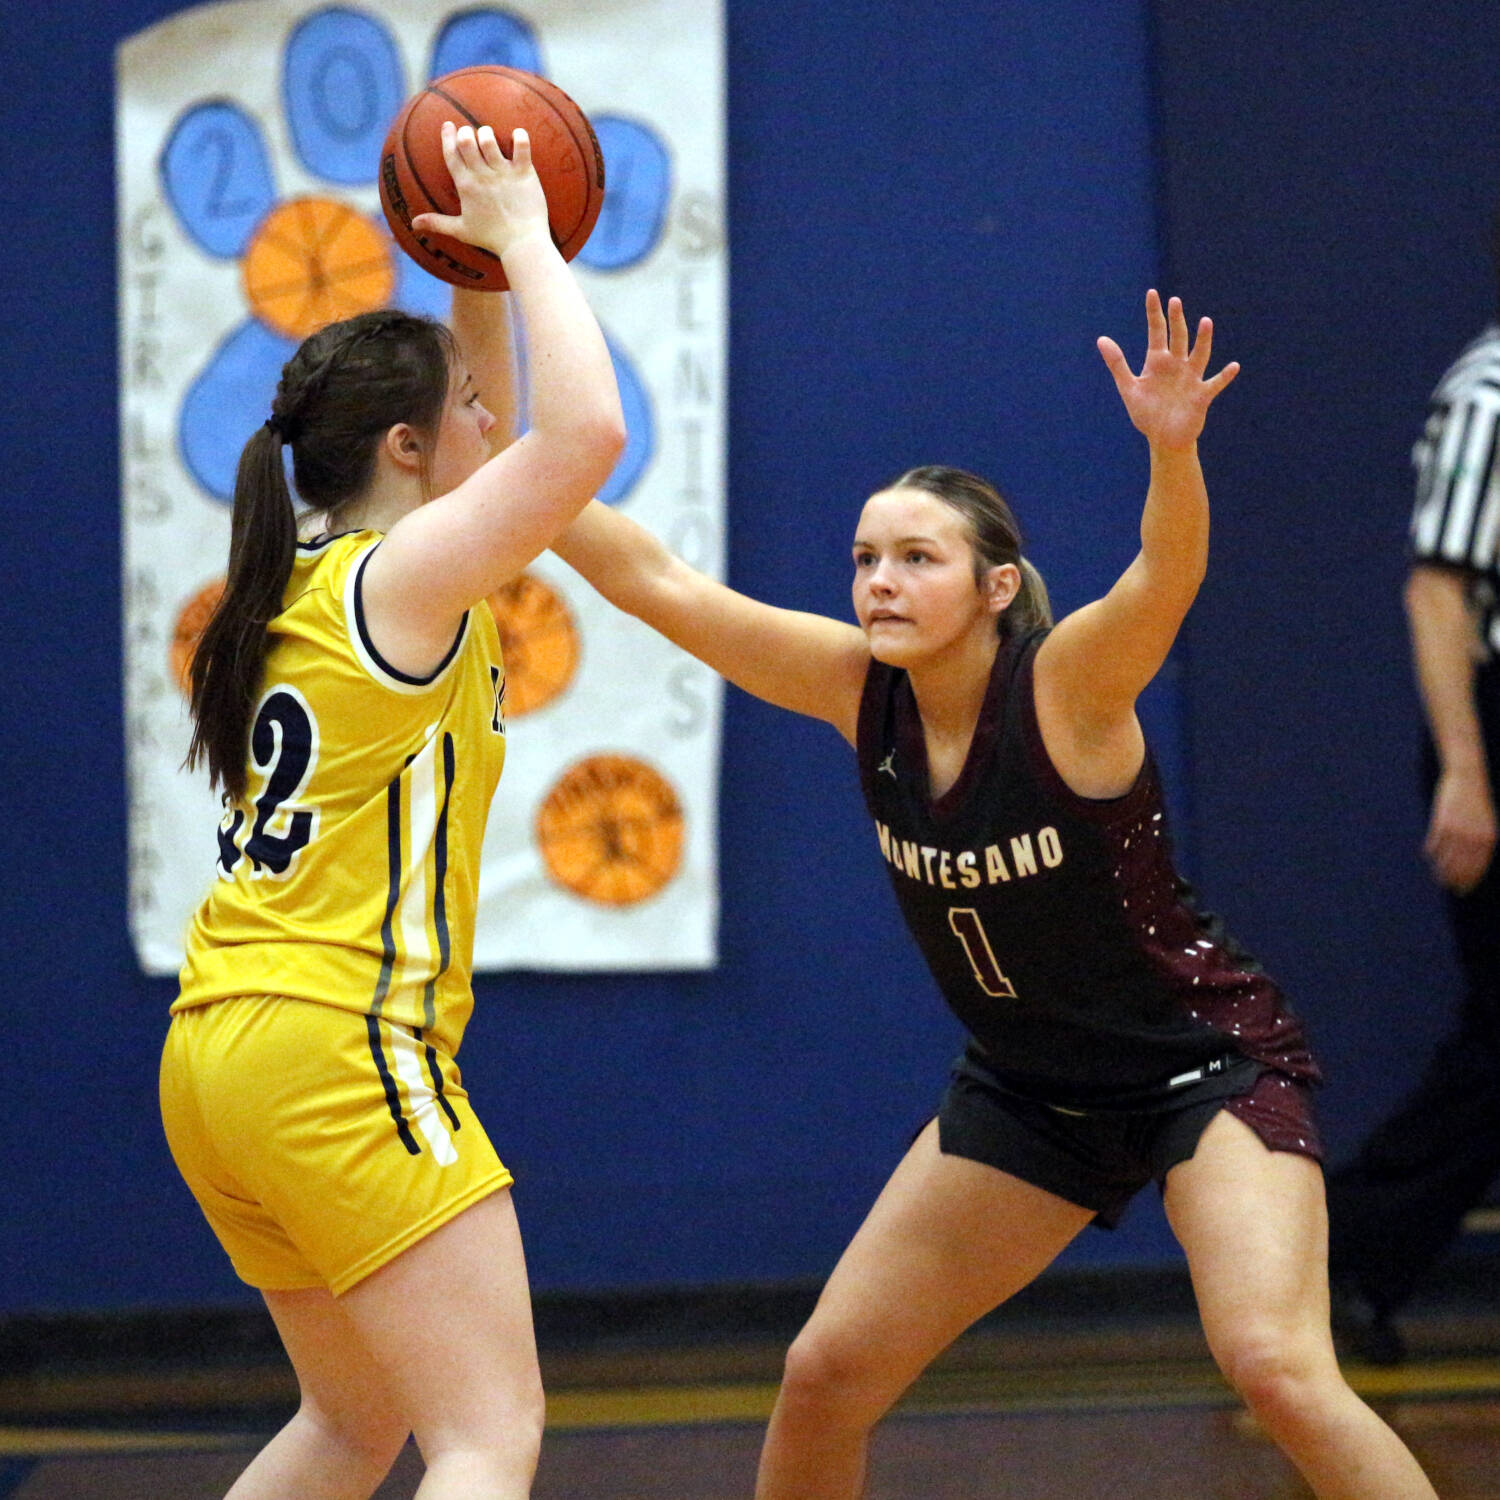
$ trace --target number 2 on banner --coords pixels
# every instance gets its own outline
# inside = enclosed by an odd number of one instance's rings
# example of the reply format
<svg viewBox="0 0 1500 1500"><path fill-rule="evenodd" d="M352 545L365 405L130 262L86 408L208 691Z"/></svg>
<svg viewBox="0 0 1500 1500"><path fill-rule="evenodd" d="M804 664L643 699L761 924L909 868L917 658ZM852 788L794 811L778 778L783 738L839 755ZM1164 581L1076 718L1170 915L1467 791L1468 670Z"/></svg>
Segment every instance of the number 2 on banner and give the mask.
<svg viewBox="0 0 1500 1500"><path fill-rule="evenodd" d="M979 915L974 908L949 908L949 925L962 944L978 983L987 995L998 998L1018 999L1014 986L1000 969Z"/></svg>

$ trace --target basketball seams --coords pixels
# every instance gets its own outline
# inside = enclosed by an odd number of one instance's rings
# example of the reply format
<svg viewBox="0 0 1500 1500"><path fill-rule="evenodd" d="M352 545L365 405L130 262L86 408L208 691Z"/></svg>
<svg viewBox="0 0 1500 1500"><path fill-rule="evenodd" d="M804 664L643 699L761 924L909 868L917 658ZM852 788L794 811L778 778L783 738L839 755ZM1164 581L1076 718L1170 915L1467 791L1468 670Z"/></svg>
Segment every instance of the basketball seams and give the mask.
<svg viewBox="0 0 1500 1500"><path fill-rule="evenodd" d="M428 204L429 209L441 213L446 212L424 180L415 163L408 141L412 118L423 99L429 96L436 96L445 100L471 124L478 124L464 106L440 90L430 85L409 106L402 121L401 142L401 160L414 185ZM461 241L453 241L458 249L448 252L457 256L466 251L498 263L499 258L486 248Z"/></svg>
<svg viewBox="0 0 1500 1500"><path fill-rule="evenodd" d="M605 186L605 167L603 153L590 120L569 94L549 79L538 75L530 87L550 104L556 114L567 124L568 117L550 95L554 93L576 113L586 132L587 142L581 142L569 123L567 127L579 151L586 175L590 175L592 187L586 197L586 203L591 202L595 191L602 197Z"/></svg>
<svg viewBox="0 0 1500 1500"><path fill-rule="evenodd" d="M543 104L572 141L586 176L593 182L592 166L600 160L596 139L590 142L591 149L586 149L567 117L559 109L556 101L517 70L497 65L479 65L445 77L458 77L477 74L498 76L523 89ZM403 152L410 167L410 155L406 151L406 130L422 96L431 95L445 100L470 124L477 128L481 122L459 101L433 82L413 104L403 125ZM553 236L561 244L567 244L578 232L588 214L593 198L592 189L585 193L582 209L567 233ZM438 206L412 167L412 175L433 207ZM558 93L572 104L571 97L559 88Z"/></svg>
<svg viewBox="0 0 1500 1500"><path fill-rule="evenodd" d="M407 110L402 131L402 150L403 158L414 183L421 191L431 210L445 212L433 192L426 184L416 166L409 137L412 129L412 120L424 99L433 96L443 99L470 124L477 127L478 123L466 107L439 88L429 84Z"/></svg>
<svg viewBox="0 0 1500 1500"><path fill-rule="evenodd" d="M493 252L443 234L423 235L412 229L411 218L424 212L458 213L437 136L440 122L451 118L475 128L485 117L531 128L533 160L548 192L549 235L565 260L572 260L586 243L603 210L605 162L597 136L579 104L549 79L499 64L480 64L435 77L410 98L392 123L382 150L379 175L380 204L398 245L422 268L444 281L481 290L503 290L508 284L500 259Z"/></svg>
<svg viewBox="0 0 1500 1500"><path fill-rule="evenodd" d="M592 141L592 150L586 149L584 143L580 142L572 124L559 108L556 101L525 77L513 77L513 81L524 87L530 93L543 102L567 133L578 152L581 166L587 178L591 178L591 166L598 158L597 140ZM590 189L585 192L581 211L569 231L560 237L560 244L566 244L577 234L587 216L594 192ZM558 93L577 109L576 103L561 89L557 89ZM482 71L493 71L489 67ZM584 118L580 110L579 117Z"/></svg>
<svg viewBox="0 0 1500 1500"><path fill-rule="evenodd" d="M415 163L409 138L412 127L412 117L421 101L432 90L428 89L409 105L402 122L400 160L415 187L420 191L430 210L442 212L441 206L425 182Z"/></svg>
<svg viewBox="0 0 1500 1500"><path fill-rule="evenodd" d="M428 85L423 93L444 99L453 106L456 111L461 114L468 123L478 128L482 123L467 108L463 103L438 85L436 81ZM471 69L464 72L481 71L477 69Z"/></svg>

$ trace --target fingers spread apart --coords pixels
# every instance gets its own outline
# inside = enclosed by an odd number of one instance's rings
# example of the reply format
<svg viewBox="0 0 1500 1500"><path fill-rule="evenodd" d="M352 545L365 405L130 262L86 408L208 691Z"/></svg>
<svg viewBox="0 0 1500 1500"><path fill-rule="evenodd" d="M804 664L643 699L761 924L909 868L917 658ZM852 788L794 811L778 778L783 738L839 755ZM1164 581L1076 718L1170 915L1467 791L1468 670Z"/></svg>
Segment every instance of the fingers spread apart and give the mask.
<svg viewBox="0 0 1500 1500"><path fill-rule="evenodd" d="M1153 351L1168 349L1168 330L1159 295L1155 288L1150 288L1146 296L1146 307L1148 326L1148 349Z"/></svg>

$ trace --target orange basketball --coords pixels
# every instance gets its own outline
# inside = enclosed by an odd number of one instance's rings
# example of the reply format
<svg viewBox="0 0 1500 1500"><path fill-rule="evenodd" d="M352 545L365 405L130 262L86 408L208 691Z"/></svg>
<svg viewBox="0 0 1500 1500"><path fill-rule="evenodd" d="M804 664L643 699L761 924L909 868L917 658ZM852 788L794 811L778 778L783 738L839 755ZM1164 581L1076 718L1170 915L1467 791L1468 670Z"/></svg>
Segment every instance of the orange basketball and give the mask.
<svg viewBox="0 0 1500 1500"><path fill-rule="evenodd" d="M404 106L391 126L380 158L379 189L382 206L397 242L423 269L452 284L482 290L505 290L509 284L495 254L444 235L414 232L411 217L428 211L455 216L461 205L442 154L440 127L446 121L491 126L507 157L517 127L528 131L533 162L546 196L552 237L564 259L572 259L587 240L602 208L605 180L603 155L587 117L564 91L536 74L496 64L461 69L433 80Z"/></svg>

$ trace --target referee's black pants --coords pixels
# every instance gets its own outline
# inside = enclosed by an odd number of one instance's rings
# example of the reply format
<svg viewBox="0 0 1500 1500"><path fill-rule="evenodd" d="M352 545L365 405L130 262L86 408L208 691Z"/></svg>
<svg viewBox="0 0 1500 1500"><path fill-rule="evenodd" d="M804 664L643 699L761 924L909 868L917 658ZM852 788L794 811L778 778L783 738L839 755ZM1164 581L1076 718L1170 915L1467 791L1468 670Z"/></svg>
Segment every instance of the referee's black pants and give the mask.
<svg viewBox="0 0 1500 1500"><path fill-rule="evenodd" d="M1500 1169L1500 854L1498 850L1479 886L1463 896L1446 893L1447 912L1467 987L1456 1026L1438 1047L1414 1092L1371 1133L1352 1163L1329 1176L1330 1266L1333 1276L1350 1278L1377 1309L1388 1314L1407 1300L1424 1272L1458 1236L1464 1214L1481 1200ZM1492 785L1500 778L1500 664L1491 663L1480 673L1479 698ZM1430 743L1424 748L1423 769L1428 808L1437 777L1437 757Z"/></svg>

